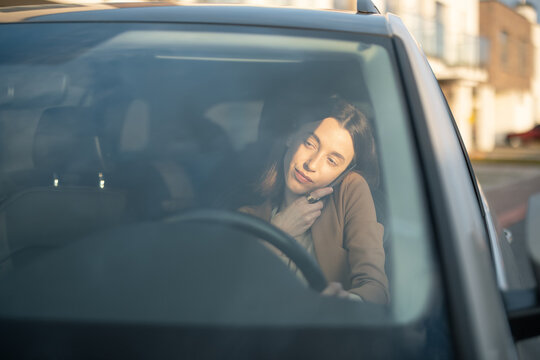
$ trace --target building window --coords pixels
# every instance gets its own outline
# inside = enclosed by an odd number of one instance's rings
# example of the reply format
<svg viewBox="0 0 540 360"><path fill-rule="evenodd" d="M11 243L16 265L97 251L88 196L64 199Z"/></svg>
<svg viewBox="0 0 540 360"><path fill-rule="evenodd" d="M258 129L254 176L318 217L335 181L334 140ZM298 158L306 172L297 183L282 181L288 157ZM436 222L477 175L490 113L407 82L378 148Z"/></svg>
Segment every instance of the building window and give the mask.
<svg viewBox="0 0 540 360"><path fill-rule="evenodd" d="M445 52L445 37L446 39L445 30L445 17L446 19L445 13L446 9L444 4L437 0L435 11L435 27L436 35L435 33L436 45L436 55L440 58L444 58Z"/></svg>
<svg viewBox="0 0 540 360"><path fill-rule="evenodd" d="M505 31L501 31L499 35L500 53L500 59L501 65L503 68L507 68L508 66L509 50L508 52L509 42L509 36L507 32Z"/></svg>

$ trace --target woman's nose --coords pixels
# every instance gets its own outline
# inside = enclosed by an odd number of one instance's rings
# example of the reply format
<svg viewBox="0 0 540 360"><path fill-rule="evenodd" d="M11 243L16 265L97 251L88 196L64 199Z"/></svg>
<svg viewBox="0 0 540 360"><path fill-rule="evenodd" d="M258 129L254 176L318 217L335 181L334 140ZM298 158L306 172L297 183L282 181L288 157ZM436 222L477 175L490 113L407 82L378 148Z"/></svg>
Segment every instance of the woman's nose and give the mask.
<svg viewBox="0 0 540 360"><path fill-rule="evenodd" d="M310 158L306 160L303 165L304 170L311 172L313 172L316 170L317 166L317 162L318 162L316 158Z"/></svg>

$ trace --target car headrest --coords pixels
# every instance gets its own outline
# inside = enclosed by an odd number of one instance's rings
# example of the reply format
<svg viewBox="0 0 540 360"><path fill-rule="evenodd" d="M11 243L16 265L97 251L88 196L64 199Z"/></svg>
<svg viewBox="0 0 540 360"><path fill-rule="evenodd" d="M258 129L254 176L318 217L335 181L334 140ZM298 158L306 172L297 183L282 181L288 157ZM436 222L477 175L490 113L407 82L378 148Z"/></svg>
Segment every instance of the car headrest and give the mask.
<svg viewBox="0 0 540 360"><path fill-rule="evenodd" d="M35 167L46 169L57 172L74 172L97 171L101 170L103 164L96 124L88 108L74 107L53 107L45 110L40 118L34 139L33 158Z"/></svg>
<svg viewBox="0 0 540 360"><path fill-rule="evenodd" d="M321 104L328 100L329 96L298 91L286 94L280 94L266 100L263 106L258 131L258 141L273 141L290 134L295 130L298 125L312 121L321 120Z"/></svg>

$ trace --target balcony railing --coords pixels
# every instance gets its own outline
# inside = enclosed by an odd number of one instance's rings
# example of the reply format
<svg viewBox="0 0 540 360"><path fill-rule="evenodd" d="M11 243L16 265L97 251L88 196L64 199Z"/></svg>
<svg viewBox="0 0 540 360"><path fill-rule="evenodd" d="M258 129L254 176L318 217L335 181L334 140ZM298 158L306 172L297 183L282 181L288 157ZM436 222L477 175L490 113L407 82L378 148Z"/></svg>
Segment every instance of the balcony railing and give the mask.
<svg viewBox="0 0 540 360"><path fill-rule="evenodd" d="M409 29L423 48L427 56L438 58L450 66L484 67L487 63L489 54L489 40L481 36L451 32L452 28L441 23L416 16L402 16L401 17Z"/></svg>

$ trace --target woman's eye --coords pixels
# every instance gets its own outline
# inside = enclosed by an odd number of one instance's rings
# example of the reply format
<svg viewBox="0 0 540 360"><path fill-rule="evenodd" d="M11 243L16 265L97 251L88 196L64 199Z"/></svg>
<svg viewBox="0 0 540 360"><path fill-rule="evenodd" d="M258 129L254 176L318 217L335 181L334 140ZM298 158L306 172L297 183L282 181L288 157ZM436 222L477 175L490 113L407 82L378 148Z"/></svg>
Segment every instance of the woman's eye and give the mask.
<svg viewBox="0 0 540 360"><path fill-rule="evenodd" d="M328 162L331 164L329 165L336 166L338 165L335 159L332 158L328 158Z"/></svg>
<svg viewBox="0 0 540 360"><path fill-rule="evenodd" d="M309 147L310 148L314 148L315 146L315 144L311 141L309 139L304 141L305 146Z"/></svg>

